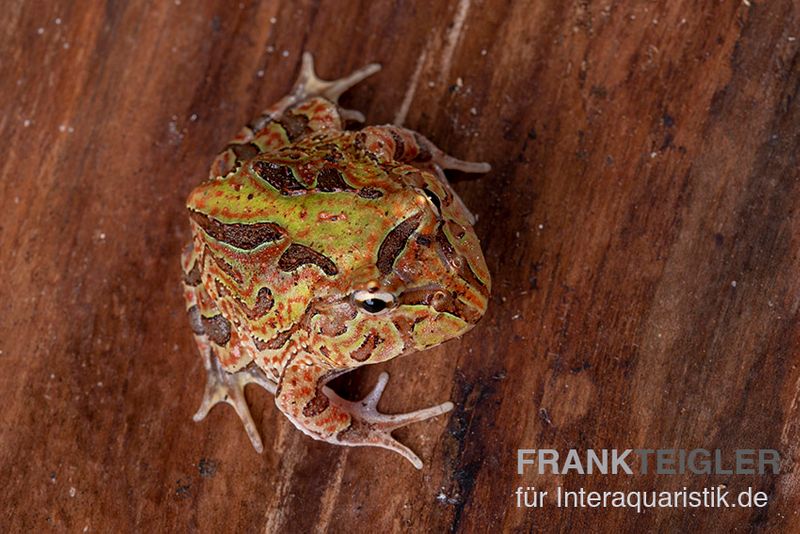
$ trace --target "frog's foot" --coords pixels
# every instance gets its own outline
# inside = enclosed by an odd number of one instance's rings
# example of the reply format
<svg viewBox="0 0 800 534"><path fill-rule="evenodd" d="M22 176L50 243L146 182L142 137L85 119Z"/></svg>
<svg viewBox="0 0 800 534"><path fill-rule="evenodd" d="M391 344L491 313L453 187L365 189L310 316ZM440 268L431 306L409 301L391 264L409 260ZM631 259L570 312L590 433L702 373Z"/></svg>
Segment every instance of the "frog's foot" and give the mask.
<svg viewBox="0 0 800 534"><path fill-rule="evenodd" d="M392 431L404 426L429 419L451 411L454 405L449 401L435 406L403 414L390 415L379 412L377 407L389 378L388 373L384 372L379 376L377 383L371 392L360 401L350 401L343 399L330 389L325 387L325 393L332 403L350 415L352 419L351 426L337 435L337 442L348 446L373 446L385 448L398 453L411 462L417 469L421 469L423 464L419 457L407 447L396 440L391 435Z"/></svg>
<svg viewBox="0 0 800 534"><path fill-rule="evenodd" d="M302 63L299 75L293 90L292 95L298 102L311 97L320 96L338 104L338 99L344 92L381 69L381 65L376 63L369 64L355 71L343 78L329 81L320 79L315 72L312 55L308 52L303 52ZM363 114L356 110L339 109L343 118L360 122L364 122L365 118Z"/></svg>
<svg viewBox="0 0 800 534"><path fill-rule="evenodd" d="M202 421L215 405L222 402L230 404L237 412L254 447L258 453L263 453L263 446L261 438L252 417L244 395L244 387L249 384L257 384L273 394L276 392L276 385L265 377L257 367L250 367L234 373L229 373L222 369L217 358L213 353L204 357L207 376L207 381L203 399L200 407L193 417L194 422Z"/></svg>

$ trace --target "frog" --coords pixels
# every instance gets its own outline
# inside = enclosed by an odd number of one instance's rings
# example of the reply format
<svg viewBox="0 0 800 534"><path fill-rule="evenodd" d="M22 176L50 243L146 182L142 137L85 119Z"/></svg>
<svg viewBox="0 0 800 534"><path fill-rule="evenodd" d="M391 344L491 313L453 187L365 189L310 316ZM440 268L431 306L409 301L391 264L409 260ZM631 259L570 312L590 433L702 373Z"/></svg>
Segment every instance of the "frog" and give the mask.
<svg viewBox="0 0 800 534"><path fill-rule="evenodd" d="M363 113L342 107L337 100L346 91L382 68L373 62L340 79L323 80L316 74L312 54L305 52L293 90L242 128L214 159L207 179L190 192L186 203L192 236L181 257L183 293L190 325L207 377L202 403L193 419L201 422L215 405L226 402L235 409L256 452L263 453L264 445L245 398L244 389L251 383L271 393L279 410L305 435L336 445L378 447L396 452L419 469L424 465L416 453L393 437L393 430L445 414L455 407L450 401L402 414L385 414L377 409L390 375L381 372L372 390L361 400L346 400L329 387L332 380L357 368L426 350L467 333L487 311L492 280L473 226L477 221L448 181L443 170L454 169L468 173L489 173L489 164L460 160L445 153L420 133L395 124L349 127L366 121Z"/></svg>

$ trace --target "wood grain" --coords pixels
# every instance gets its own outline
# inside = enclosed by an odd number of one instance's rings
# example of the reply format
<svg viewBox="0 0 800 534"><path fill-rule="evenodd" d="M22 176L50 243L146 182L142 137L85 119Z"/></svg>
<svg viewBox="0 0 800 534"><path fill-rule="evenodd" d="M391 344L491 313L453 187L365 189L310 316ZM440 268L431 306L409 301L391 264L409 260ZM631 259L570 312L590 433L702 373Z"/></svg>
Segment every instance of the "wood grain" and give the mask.
<svg viewBox="0 0 800 534"><path fill-rule="evenodd" d="M0 43L1 212L0 375L0 530L268 532L446 531L493 532L797 531L800 520L800 329L800 212L799 5L792 1L552 1L464 0L449 2L28 2L6 1ZM477 228L495 281L492 301L486 318L462 340L344 378L337 388L353 397L368 390L382 367L393 375L382 408L394 412L452 399L455 412L397 433L427 462L420 472L387 451L339 448L314 441L297 432L264 391L247 391L267 451L257 456L232 410L218 407L202 425L191 422L205 380L180 299L179 253L190 232L183 200L204 175L216 151L255 113L284 94L293 82L302 50L313 51L323 76L338 76L373 60L385 70L345 95L343 105L363 110L371 124L400 118L458 157L492 162L493 173L455 186L479 218ZM519 448L774 448L784 459L780 475L517 476L514 456ZM552 489L559 485L597 490L672 490L722 484L735 491L750 486L771 496L767 508L626 510L516 509L513 492L518 485Z"/></svg>

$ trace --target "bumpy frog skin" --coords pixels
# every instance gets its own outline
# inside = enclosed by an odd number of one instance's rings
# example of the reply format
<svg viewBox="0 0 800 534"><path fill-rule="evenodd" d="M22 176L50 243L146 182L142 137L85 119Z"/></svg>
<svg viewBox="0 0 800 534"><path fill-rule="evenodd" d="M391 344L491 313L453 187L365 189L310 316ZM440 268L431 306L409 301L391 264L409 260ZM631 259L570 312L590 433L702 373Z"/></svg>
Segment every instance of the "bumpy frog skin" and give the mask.
<svg viewBox="0 0 800 534"><path fill-rule="evenodd" d="M421 469L421 459L390 435L394 429L448 412L454 406L449 402L406 414L386 415L376 409L389 377L383 372L371 393L357 403L343 399L325 384L349 370L430 348L469 331L485 312L490 291L490 276L472 225L475 220L443 176L443 167L470 172L489 172L489 164L465 162L446 155L420 134L395 125L369 126L355 132L343 129L344 120L365 120L360 112L339 108L337 98L346 90L381 68L374 63L338 81L323 81L315 75L311 56L305 53L299 79L292 92L243 129L212 164L209 179L193 191L187 201L193 236L183 255L184 292L189 318L208 376L204 399L194 419L200 422L215 404L226 401L236 409L257 452L263 452L262 442L245 401L243 388L254 383L274 394L276 405L298 428L311 437L339 445L384 447L400 454Z"/></svg>

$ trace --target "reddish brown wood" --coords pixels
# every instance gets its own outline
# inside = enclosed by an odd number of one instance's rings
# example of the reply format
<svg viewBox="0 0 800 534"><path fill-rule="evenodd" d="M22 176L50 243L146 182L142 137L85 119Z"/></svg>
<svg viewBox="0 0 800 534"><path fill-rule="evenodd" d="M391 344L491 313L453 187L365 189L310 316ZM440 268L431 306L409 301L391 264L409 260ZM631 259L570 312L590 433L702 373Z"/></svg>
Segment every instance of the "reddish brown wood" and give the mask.
<svg viewBox="0 0 800 534"><path fill-rule="evenodd" d="M681 0L638 2L460 0L449 2L48 2L6 2L0 44L0 129L2 133L0 341L0 439L0 530L117 531L547 531L791 531L799 524L800 385L798 310L800 251L799 7L795 1L691 2ZM450 416L398 432L427 462L421 473L387 451L340 448L312 441L293 428L261 390L248 393L267 451L257 456L232 410L219 407L199 426L189 419L201 398L203 374L181 303L178 254L189 233L184 197L204 176L213 156L247 119L290 88L303 50L313 51L321 74L334 78L370 61L382 62L385 70L345 96L344 105L363 110L371 123L391 122L409 101L406 122L458 157L492 162L492 175L456 185L480 219L477 226L495 282L489 315L462 340L382 366L393 374L383 408L395 412L451 398L458 406ZM775 448L783 455L782 473L776 476L517 476L513 457L517 448ZM666 490L724 484L734 491L750 485L771 495L765 509L619 510L516 509L512 493L518 485L553 489L558 484L597 490ZM339 390L355 396L369 389L381 369L368 369L341 380Z"/></svg>

